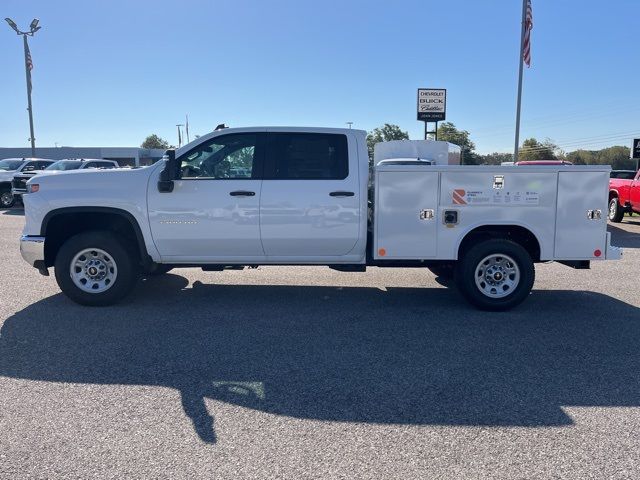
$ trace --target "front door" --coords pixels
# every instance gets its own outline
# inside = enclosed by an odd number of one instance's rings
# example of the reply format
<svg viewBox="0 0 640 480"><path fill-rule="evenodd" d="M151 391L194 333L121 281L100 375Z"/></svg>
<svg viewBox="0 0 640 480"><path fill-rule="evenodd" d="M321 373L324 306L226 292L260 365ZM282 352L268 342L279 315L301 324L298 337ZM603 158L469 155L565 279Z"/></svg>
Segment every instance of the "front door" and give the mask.
<svg viewBox="0 0 640 480"><path fill-rule="evenodd" d="M260 240L259 209L262 182L261 177L263 133L233 133L214 137L201 143L180 157L182 168L182 179L174 181L174 191L169 193L160 193L155 183L150 183L148 193L149 220L154 241L164 261L205 263L254 261L265 257Z"/></svg>
<svg viewBox="0 0 640 480"><path fill-rule="evenodd" d="M270 257L316 257L337 257L346 255L353 249L359 238L360 224L360 203L359 172L355 147L351 150L346 136L341 134L272 132L267 135L268 141L260 210L262 244L266 255Z"/></svg>

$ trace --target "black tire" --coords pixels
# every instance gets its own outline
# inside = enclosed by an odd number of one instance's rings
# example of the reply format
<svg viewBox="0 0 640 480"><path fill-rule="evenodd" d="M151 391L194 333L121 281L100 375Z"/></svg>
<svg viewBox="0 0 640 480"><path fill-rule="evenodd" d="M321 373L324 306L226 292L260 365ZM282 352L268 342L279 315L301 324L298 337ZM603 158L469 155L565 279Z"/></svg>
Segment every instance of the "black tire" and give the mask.
<svg viewBox="0 0 640 480"><path fill-rule="evenodd" d="M57 254L55 261L55 276L58 284L63 293L76 303L89 306L103 306L115 304L131 292L138 278L138 270L135 259L128 253L131 249L122 241L109 231L91 231L81 233L70 238L62 245ZM94 293L83 290L76 284L72 278L71 262L80 252L93 249L103 251L109 256L109 260L116 266L116 276L105 290Z"/></svg>
<svg viewBox="0 0 640 480"><path fill-rule="evenodd" d="M482 310L497 311L503 311L511 309L525 300L533 287L535 276L534 264L528 252L520 245L510 240L498 239L491 239L478 244L470 248L457 263L455 275L456 283L461 293L468 302ZM503 262L506 266L500 265L493 267L491 261ZM498 270L489 270L488 265ZM512 260L516 268L510 267ZM485 275L476 275L484 271ZM501 295L497 298L490 295ZM498 282L490 283L498 278ZM497 276L499 273L502 284ZM492 281L486 281L490 276ZM494 275L488 275L493 271Z"/></svg>
<svg viewBox="0 0 640 480"><path fill-rule="evenodd" d="M144 274L146 276L157 276L165 274L172 270L174 266L163 264L153 263L149 268L145 269Z"/></svg>
<svg viewBox="0 0 640 480"><path fill-rule="evenodd" d="M609 220L616 223L620 223L624 216L624 210L620 204L617 197L613 197L609 203L609 209L608 216Z"/></svg>
<svg viewBox="0 0 640 480"><path fill-rule="evenodd" d="M454 279L455 265L454 261L449 263L443 263L434 265L427 268L437 277L446 280L450 280Z"/></svg>
<svg viewBox="0 0 640 480"><path fill-rule="evenodd" d="M11 208L15 203L15 197L11 192L10 190L3 190L0 194L0 208L5 209Z"/></svg>

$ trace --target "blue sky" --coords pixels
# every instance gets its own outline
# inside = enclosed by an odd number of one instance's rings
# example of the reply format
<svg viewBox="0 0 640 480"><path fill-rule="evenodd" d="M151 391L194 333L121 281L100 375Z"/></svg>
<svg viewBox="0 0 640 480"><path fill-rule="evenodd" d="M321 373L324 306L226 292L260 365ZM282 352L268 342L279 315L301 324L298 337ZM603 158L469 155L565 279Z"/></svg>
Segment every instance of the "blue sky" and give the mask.
<svg viewBox="0 0 640 480"><path fill-rule="evenodd" d="M423 0L419 1L255 0L116 0L102 1L56 0L2 0L0 18L11 17L25 30L33 17L39 18L42 28L30 42L33 63L33 98L37 146L136 146L151 132L177 143L176 125L189 113L191 133L204 134L223 121L232 126L281 125L345 126L345 122L354 121L354 128L369 130L386 122L398 124L414 138L422 137L423 124L415 119L417 87L435 87L448 89L447 120L470 132L479 152L512 151L521 9L521 0ZM521 137L550 138L567 150L630 144L631 137L640 137L640 0L533 0L532 67L525 72ZM0 96L0 146L29 146L22 42L4 22L0 29Z"/></svg>

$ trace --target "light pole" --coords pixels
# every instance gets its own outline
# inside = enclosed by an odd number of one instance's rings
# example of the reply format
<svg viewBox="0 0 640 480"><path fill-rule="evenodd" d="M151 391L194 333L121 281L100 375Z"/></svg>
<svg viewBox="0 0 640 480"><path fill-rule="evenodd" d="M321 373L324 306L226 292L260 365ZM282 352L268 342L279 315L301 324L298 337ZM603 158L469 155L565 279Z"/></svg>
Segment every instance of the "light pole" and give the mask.
<svg viewBox="0 0 640 480"><path fill-rule="evenodd" d="M184 124L176 124L177 129L178 133L178 147L181 147L182 145L182 128L180 128L184 126Z"/></svg>
<svg viewBox="0 0 640 480"><path fill-rule="evenodd" d="M32 36L42 27L38 26L39 20L37 19L33 19L30 25L30 29L28 32L24 32L18 29L17 25L11 18L4 18L10 27L15 31L17 35L22 35L23 37L25 64L25 68L27 88L28 106L30 130L31 156L35 158L35 142L32 107L31 92L31 70L33 66L27 40L27 36Z"/></svg>

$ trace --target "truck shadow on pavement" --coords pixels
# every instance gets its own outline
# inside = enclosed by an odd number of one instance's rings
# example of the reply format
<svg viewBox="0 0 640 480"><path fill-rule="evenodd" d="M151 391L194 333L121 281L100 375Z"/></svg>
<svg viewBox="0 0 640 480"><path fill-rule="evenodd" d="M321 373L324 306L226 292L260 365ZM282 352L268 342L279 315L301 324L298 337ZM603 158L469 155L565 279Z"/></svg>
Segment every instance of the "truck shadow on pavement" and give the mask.
<svg viewBox="0 0 640 480"><path fill-rule="evenodd" d="M616 246L626 248L640 248L640 232L635 232L626 230L620 226L616 226L608 223L608 231L611 232L612 239L611 243ZM633 222L629 221L628 223L635 225L640 225L640 222Z"/></svg>
<svg viewBox="0 0 640 480"><path fill-rule="evenodd" d="M2 213L2 215L17 216L24 216L24 209L22 208L11 208L13 209L8 209L0 210Z"/></svg>
<svg viewBox="0 0 640 480"><path fill-rule="evenodd" d="M113 307L93 309L76 306L60 294L39 301L7 319L0 332L0 376L55 382L165 386L180 390L183 409L201 440L215 444L214 413L206 409L205 399L213 399L270 413L304 419L382 424L511 426L531 427L572 425L562 406L640 406L640 309L603 294L572 291L535 291L524 305L511 312L501 314L473 311L451 290L432 288L391 288L229 285L188 284L186 279L176 274L150 279L129 301Z"/></svg>

